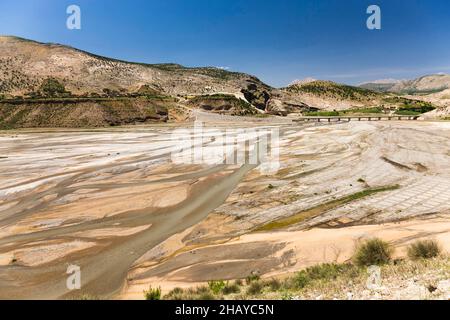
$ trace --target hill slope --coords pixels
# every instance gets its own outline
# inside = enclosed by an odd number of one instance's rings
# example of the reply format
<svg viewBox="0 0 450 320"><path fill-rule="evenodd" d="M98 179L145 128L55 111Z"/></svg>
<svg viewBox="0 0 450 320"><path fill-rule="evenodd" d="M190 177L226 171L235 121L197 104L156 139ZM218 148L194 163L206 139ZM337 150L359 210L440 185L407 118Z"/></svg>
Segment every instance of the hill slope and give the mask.
<svg viewBox="0 0 450 320"><path fill-rule="evenodd" d="M391 92L401 94L429 94L444 91L442 90L450 89L450 75L446 74L437 74L433 75L427 75L416 79L410 80L403 80L381 81L377 81L365 83L360 85L359 87L374 90L380 92Z"/></svg>
<svg viewBox="0 0 450 320"><path fill-rule="evenodd" d="M357 87L340 84L329 81L324 81L316 80L305 83L295 83L283 89L286 95L294 99L302 101L308 105L314 107L321 109L334 110L332 109L341 110L357 107L361 107L378 106L383 103L382 100L384 96L383 94L373 91Z"/></svg>
<svg viewBox="0 0 450 320"><path fill-rule="evenodd" d="M256 78L242 73L230 72L214 68L188 68L173 64L158 64L152 65L132 63L101 57L66 46L55 44L45 44L14 37L0 37L0 94L23 95L37 90L43 81L50 77L60 80L71 93L77 95L95 93L100 94L104 93L104 89L124 93L137 91L142 85L147 85L168 95L179 95L202 94L213 92L221 92L238 93L250 83L265 89L271 89Z"/></svg>

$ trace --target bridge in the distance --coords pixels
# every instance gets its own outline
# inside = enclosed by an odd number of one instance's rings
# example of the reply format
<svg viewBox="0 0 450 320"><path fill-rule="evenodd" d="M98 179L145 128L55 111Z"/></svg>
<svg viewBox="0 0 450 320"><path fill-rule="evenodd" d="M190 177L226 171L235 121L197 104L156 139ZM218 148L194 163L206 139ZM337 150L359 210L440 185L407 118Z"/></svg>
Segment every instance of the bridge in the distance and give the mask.
<svg viewBox="0 0 450 320"><path fill-rule="evenodd" d="M421 116L417 115L393 115L385 116L363 115L359 115L357 116L303 116L296 119L292 121L297 122L331 122L335 121L339 122L344 121L375 121L390 120L405 121L412 120L416 120Z"/></svg>

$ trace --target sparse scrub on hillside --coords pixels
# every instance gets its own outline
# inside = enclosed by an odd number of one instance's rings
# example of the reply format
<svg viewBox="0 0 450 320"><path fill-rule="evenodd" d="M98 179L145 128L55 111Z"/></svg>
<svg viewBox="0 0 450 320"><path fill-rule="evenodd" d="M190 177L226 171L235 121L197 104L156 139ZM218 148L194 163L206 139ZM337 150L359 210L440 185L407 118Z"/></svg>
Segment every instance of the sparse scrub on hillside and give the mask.
<svg viewBox="0 0 450 320"><path fill-rule="evenodd" d="M366 241L360 244L356 250L355 254L353 259L356 265L360 266L381 265L386 264L390 262L393 251L389 243L377 238L375 238Z"/></svg>
<svg viewBox="0 0 450 320"><path fill-rule="evenodd" d="M335 83L327 81L313 81L308 83L299 85L293 85L288 87L287 90L291 92L300 93L305 93L325 97L329 97L347 100L352 100L367 101L379 96L381 95L377 92L366 89L342 84Z"/></svg>
<svg viewBox="0 0 450 320"><path fill-rule="evenodd" d="M358 275L361 271L359 268L351 264L324 263L318 265L312 266L298 272L291 280L285 281L284 286L288 289L302 289L308 286L318 282L331 281L339 277L348 277L350 278Z"/></svg>
<svg viewBox="0 0 450 320"><path fill-rule="evenodd" d="M428 259L436 257L441 253L441 248L437 241L431 240L418 240L410 245L407 249L408 256L411 260L424 259Z"/></svg>
<svg viewBox="0 0 450 320"><path fill-rule="evenodd" d="M364 252L369 252L370 262L360 266L353 263L325 263L312 266L298 272L291 276L280 279L254 279L248 283L238 280L231 282L226 282L224 288L220 284L221 292L214 293L208 285L186 289L176 288L163 297L164 299L177 300L243 299L253 298L262 299L282 299L289 300L299 296L308 299L320 296L326 299L339 298L347 299L349 290L355 295L368 294L367 282L369 275L366 266L374 264L380 259L371 259L379 256L379 248L386 250L386 243L379 239L373 239L362 243L369 249ZM436 271L438 279L447 279L450 274L450 260L448 256L440 255L441 256L428 259L398 260L394 263L388 263L390 259L385 263L380 264L383 285L389 284L393 281L402 281L430 271ZM427 280L422 282L424 286L430 286L431 281ZM361 252L357 250L355 257Z"/></svg>

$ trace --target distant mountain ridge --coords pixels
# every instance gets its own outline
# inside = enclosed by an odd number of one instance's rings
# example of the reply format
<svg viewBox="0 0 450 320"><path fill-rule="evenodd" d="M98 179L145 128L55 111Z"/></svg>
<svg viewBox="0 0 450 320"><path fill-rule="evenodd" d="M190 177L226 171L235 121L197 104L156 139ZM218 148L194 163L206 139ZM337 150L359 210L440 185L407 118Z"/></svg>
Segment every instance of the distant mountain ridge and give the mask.
<svg viewBox="0 0 450 320"><path fill-rule="evenodd" d="M436 74L432 75L428 75L420 77L416 79L410 80L396 80L381 82L383 81L374 81L361 84L359 87L368 89L380 92L390 92L400 94L429 94L443 91L450 88L450 75L446 74Z"/></svg>

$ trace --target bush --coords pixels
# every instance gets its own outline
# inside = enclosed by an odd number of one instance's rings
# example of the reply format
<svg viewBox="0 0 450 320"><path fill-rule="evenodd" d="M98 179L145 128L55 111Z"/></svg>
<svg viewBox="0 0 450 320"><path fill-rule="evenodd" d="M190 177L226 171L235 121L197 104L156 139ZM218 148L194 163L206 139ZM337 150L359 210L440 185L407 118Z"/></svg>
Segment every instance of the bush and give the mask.
<svg viewBox="0 0 450 320"><path fill-rule="evenodd" d="M320 281L324 280L327 281L334 280L341 276L346 276L350 278L355 277L359 274L359 269L351 264L324 263L324 264L315 265L302 270L295 275L291 280L288 281L283 285L287 288L302 289L310 284L315 281Z"/></svg>
<svg viewBox="0 0 450 320"><path fill-rule="evenodd" d="M419 240L412 244L408 247L407 252L408 256L411 260L426 259L432 258L437 256L441 253L441 249L439 245L436 241L432 240Z"/></svg>
<svg viewBox="0 0 450 320"><path fill-rule="evenodd" d="M152 288L151 285L148 291L144 291L144 294L145 300L160 300L161 298L161 289L160 287L156 288Z"/></svg>
<svg viewBox="0 0 450 320"><path fill-rule="evenodd" d="M265 286L269 287L271 291L278 291L281 287L282 286L281 282L277 279L274 279L274 278L265 282Z"/></svg>
<svg viewBox="0 0 450 320"><path fill-rule="evenodd" d="M231 294L239 293L240 292L240 288L238 284L236 282L233 284L226 284L226 286L222 289L222 293L226 295Z"/></svg>
<svg viewBox="0 0 450 320"><path fill-rule="evenodd" d="M51 97L55 97L64 96L70 93L66 91L66 90L63 84L60 83L57 79L53 78L46 78L41 85L40 89L44 96Z"/></svg>
<svg viewBox="0 0 450 320"><path fill-rule="evenodd" d="M224 281L220 280L221 281L209 281L208 284L209 288L213 293L217 295L218 294L225 288L226 284Z"/></svg>
<svg viewBox="0 0 450 320"><path fill-rule="evenodd" d="M177 287L172 290L166 295L165 294L164 299L171 300L184 300L184 289L180 288L181 287Z"/></svg>
<svg viewBox="0 0 450 320"><path fill-rule="evenodd" d="M263 288L263 284L259 281L252 281L247 289L247 294L251 295L255 295L261 293L261 292Z"/></svg>
<svg viewBox="0 0 450 320"><path fill-rule="evenodd" d="M354 261L356 265L361 266L380 265L385 264L390 262L392 253L392 249L390 245L386 242L378 238L374 238L366 241L358 247L354 256Z"/></svg>
<svg viewBox="0 0 450 320"><path fill-rule="evenodd" d="M260 276L258 272L253 272L248 276L247 276L246 280L246 284L248 285L255 281L259 281L260 280Z"/></svg>
<svg viewBox="0 0 450 320"><path fill-rule="evenodd" d="M290 285L295 288L298 289L302 289L308 285L310 283L311 279L307 274L305 270L301 270L303 271L298 272L292 280L291 284Z"/></svg>
<svg viewBox="0 0 450 320"><path fill-rule="evenodd" d="M205 292L201 294L197 297L197 300L215 300L215 296L210 292Z"/></svg>

